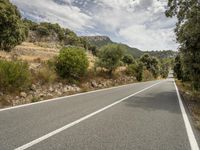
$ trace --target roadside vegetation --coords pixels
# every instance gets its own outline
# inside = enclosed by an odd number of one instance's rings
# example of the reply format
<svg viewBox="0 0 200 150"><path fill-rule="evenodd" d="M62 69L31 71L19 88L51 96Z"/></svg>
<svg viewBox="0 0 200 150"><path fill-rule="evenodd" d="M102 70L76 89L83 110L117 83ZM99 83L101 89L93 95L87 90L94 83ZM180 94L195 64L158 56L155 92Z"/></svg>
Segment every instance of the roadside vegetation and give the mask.
<svg viewBox="0 0 200 150"><path fill-rule="evenodd" d="M21 55L17 53L10 59L6 59L0 58L0 105L14 105L31 102L35 102L44 99L86 91L94 89L102 88L140 81L145 81L166 78L172 65L171 61L174 58L158 58L147 54L137 57L127 52L127 46L115 43L109 43L101 47L97 47L89 42L83 37L79 37L71 30L62 28L58 24L54 24L43 22L39 24L26 19L22 19L19 12L16 7L7 0L2 0L0 3L0 51L12 51L14 47L24 41L28 41L35 44L48 43L44 46L48 47L50 43L54 43L59 51L54 57L47 60L43 60L37 59L35 64L39 66L35 69L32 68L32 63L17 59L15 55ZM93 58L88 58L88 55Z"/></svg>
<svg viewBox="0 0 200 150"><path fill-rule="evenodd" d="M179 53L175 59L174 66L174 74L177 79L178 79L177 83L185 100L187 100L188 105L196 121L198 127L200 128L200 72L200 43L199 45L200 37L200 2L197 0L190 0L186 1L182 0L169 0L168 3L168 9L165 14L169 17L177 17L178 20L177 25L175 31L177 38L177 40L180 44Z"/></svg>

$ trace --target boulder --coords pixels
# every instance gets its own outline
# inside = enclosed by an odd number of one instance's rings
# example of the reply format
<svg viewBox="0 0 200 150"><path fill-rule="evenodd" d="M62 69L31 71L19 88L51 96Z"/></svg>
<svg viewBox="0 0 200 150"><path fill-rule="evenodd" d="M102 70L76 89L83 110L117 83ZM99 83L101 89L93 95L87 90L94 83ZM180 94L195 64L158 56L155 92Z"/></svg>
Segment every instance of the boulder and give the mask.
<svg viewBox="0 0 200 150"><path fill-rule="evenodd" d="M20 95L21 97L26 98L27 96L27 94L25 92L21 92Z"/></svg>

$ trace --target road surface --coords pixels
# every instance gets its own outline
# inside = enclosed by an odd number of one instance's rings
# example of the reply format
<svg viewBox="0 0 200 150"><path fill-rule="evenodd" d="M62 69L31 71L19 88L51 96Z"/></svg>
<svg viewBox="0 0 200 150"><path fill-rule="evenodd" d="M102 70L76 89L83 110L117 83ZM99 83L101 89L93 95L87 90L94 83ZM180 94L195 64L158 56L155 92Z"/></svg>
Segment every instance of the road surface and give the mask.
<svg viewBox="0 0 200 150"><path fill-rule="evenodd" d="M180 106L180 100L177 96L177 93L173 79L166 79L168 80L153 81L131 84L129 85L76 95L71 97L66 97L55 100L28 105L7 109L0 110L0 150L24 149L33 150L191 150L199 150L198 144L199 139L194 130L191 129L190 123L187 119L187 114L184 114L184 110Z"/></svg>

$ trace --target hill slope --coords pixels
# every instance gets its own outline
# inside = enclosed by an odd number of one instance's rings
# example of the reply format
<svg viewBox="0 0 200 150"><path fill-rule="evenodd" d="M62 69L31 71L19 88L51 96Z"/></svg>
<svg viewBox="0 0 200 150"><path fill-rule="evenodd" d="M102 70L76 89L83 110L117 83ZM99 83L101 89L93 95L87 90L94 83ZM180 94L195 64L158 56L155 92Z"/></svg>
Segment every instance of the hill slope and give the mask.
<svg viewBox="0 0 200 150"><path fill-rule="evenodd" d="M84 36L84 37L91 45L95 45L98 48L100 48L105 45L110 44L117 43L115 42L113 42L109 37L105 36ZM135 57L140 57L143 53L142 51L136 48L129 47L128 45L120 43L118 43L116 44L120 44L122 46L126 49L128 50L126 51Z"/></svg>

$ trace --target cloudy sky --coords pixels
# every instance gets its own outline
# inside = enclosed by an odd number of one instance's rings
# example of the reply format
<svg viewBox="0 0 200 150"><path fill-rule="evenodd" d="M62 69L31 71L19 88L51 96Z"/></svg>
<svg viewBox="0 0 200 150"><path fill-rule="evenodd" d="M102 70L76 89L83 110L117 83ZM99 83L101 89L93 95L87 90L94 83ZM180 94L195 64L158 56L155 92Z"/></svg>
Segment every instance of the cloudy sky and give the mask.
<svg viewBox="0 0 200 150"><path fill-rule="evenodd" d="M177 45L173 31L176 21L175 19L167 18L165 17L164 13L166 6L166 0L33 0L11 0L14 4L18 6L23 16L37 22L45 21L55 23L59 23L61 26L69 28L75 31L79 35L105 35L109 36L112 40L118 42L125 43L133 47L136 47L142 50L164 50L171 49L176 50L178 45Z"/></svg>

